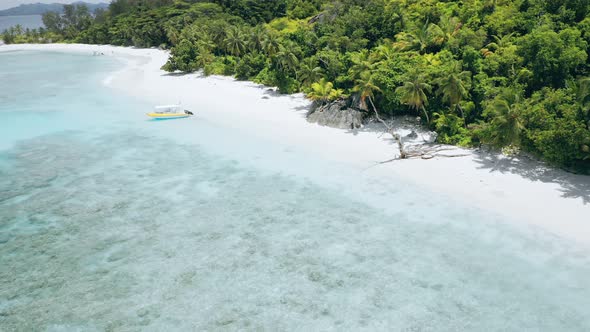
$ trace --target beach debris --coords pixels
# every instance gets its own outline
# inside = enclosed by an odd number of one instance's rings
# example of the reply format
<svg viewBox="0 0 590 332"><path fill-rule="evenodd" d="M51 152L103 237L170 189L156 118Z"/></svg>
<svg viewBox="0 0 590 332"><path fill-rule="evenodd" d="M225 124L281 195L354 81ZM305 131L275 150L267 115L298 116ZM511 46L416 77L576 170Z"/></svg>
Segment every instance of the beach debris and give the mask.
<svg viewBox="0 0 590 332"><path fill-rule="evenodd" d="M369 168L399 160L406 159L418 159L429 160L437 157L448 158L463 157L470 156L470 153L463 153L449 154L444 152L451 151L461 151L458 148L447 145L438 144L434 143L437 136L431 132L425 133L429 136L426 138L422 135L423 142L416 142L415 139L419 137L417 133L419 124L410 124L406 118L402 118L402 126L396 126L395 123L389 123L382 119L374 105L372 105L374 111L375 117L386 129L386 132L390 134L396 142L399 150L399 155L391 159L379 162ZM408 145L400 133L404 130L409 130L403 126L410 127L410 133L404 137L413 140ZM372 101L369 97L368 100L372 103Z"/></svg>

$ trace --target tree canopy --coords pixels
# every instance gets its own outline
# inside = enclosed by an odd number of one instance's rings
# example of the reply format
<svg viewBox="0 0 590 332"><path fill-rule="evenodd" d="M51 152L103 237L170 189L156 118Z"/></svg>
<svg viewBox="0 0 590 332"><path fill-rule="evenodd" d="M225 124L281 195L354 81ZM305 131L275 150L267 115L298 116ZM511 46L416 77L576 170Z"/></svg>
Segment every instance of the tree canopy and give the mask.
<svg viewBox="0 0 590 332"><path fill-rule="evenodd" d="M590 172L590 58L590 2L583 0L444 1L424 0L114 0L107 11L90 13L80 6L70 6L63 14L49 13L44 16L46 29L30 31L14 28L4 31L3 39L8 42L68 41L170 49L171 55L164 70L190 72L202 69L205 74L234 75L239 78L278 87L282 93L304 92L322 103L345 96L370 100L383 115L414 114L421 116L425 125L439 132L439 140L445 143L518 148L565 167Z"/></svg>

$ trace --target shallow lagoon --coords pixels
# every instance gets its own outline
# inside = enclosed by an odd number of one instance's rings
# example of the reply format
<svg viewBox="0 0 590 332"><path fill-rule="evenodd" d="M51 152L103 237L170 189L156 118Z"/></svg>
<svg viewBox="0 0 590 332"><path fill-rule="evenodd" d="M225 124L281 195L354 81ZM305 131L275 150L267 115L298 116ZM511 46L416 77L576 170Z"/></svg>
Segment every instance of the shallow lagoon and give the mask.
<svg viewBox="0 0 590 332"><path fill-rule="evenodd" d="M477 330L500 331L510 330L589 331L590 263L587 252L538 231L515 229L506 221L405 183L385 183L359 175L357 170L302 156L296 148L275 146L210 124L205 120L147 122L142 114L148 106L102 87L100 83L119 64L112 58L52 53L20 52L0 55L0 111L4 118L0 126L0 325L2 330L344 330L395 330L422 331Z"/></svg>

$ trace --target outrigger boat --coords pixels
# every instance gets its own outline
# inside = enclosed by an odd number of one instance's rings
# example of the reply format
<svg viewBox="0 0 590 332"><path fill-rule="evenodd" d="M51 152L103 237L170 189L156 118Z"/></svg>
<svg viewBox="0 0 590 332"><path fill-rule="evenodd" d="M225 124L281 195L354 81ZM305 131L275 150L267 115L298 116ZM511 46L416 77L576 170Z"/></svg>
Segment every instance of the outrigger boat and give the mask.
<svg viewBox="0 0 590 332"><path fill-rule="evenodd" d="M183 111L180 105L162 105L160 106L156 106L154 112L147 113L148 116L155 119L172 119L185 118L190 116L194 114L187 110Z"/></svg>

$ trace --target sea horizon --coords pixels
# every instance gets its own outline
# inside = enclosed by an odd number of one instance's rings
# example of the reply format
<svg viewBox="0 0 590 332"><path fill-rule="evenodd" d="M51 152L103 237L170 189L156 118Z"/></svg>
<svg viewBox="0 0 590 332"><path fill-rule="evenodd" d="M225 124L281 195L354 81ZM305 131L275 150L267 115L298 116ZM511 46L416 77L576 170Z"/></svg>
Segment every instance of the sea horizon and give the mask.
<svg viewBox="0 0 590 332"><path fill-rule="evenodd" d="M19 15L17 16L0 16L0 32L4 30L17 25L21 25L25 29L29 28L30 29L36 29L42 27L44 27L41 15Z"/></svg>

